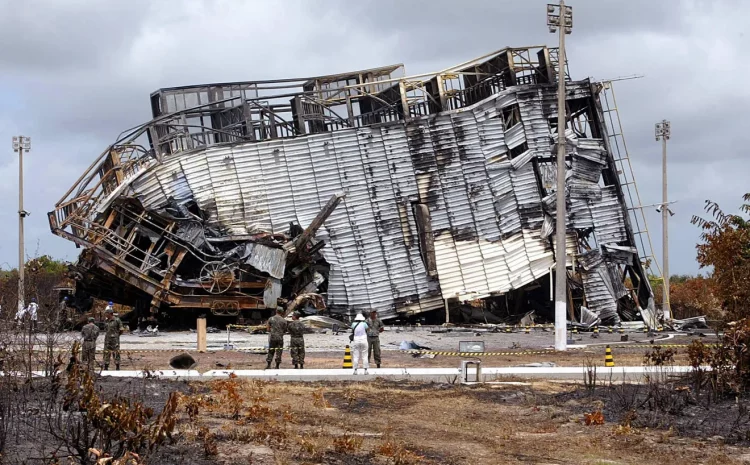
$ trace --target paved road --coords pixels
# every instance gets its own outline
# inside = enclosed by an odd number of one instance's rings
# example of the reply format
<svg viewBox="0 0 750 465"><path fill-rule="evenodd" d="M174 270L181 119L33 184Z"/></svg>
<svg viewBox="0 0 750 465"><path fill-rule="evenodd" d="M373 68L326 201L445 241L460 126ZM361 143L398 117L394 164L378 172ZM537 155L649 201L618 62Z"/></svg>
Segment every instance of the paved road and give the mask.
<svg viewBox="0 0 750 465"><path fill-rule="evenodd" d="M543 349L553 347L553 332L539 329L532 330L530 334L475 331L458 328L448 332L433 332L445 330L422 328L398 329L390 327L381 336L381 345L384 350L398 350L401 341L412 341L421 346L425 346L437 351L458 351L460 341L482 341L485 345L485 352L501 352L513 348ZM154 338L135 334L124 334L121 338L121 350L180 350L195 351L197 334L187 331L179 332L163 332ZM340 350L348 343L348 333L329 334L309 334L305 336L306 350L310 352ZM267 347L267 335L259 334L249 334L243 331L233 331L229 336L230 343L237 349L258 348ZM620 343L620 335L603 332L595 339L588 332L573 336L577 344L582 345ZM227 339L226 330L218 333L207 334L208 351L223 350ZM627 333L631 342L654 340L641 332ZM66 333L57 337L70 341L79 337L79 333ZM98 350L103 349L103 337L99 337ZM667 338L672 336L666 333L660 333L657 338Z"/></svg>

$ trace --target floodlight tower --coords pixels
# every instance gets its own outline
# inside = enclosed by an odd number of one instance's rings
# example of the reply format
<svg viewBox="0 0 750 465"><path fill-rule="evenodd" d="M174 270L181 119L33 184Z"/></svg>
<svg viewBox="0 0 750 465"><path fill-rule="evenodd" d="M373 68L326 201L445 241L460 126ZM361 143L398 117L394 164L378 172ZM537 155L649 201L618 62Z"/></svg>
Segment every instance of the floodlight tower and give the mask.
<svg viewBox="0 0 750 465"><path fill-rule="evenodd" d="M655 125L655 135L656 141L662 141L663 198L662 201L664 208L661 209L663 226L663 264L662 268L663 280L663 316L665 321L671 320L670 289L669 261L668 254L668 218L671 216L668 208L667 167L667 142L671 135L671 125L669 121L665 120Z"/></svg>
<svg viewBox="0 0 750 465"><path fill-rule="evenodd" d="M18 211L19 217L19 248L18 252L19 256L18 273L18 310L23 309L25 305L24 298L24 273L25 267L24 244L24 218L30 214L24 210L23 203L23 153L30 151L31 145L31 141L30 137L20 136L13 136L12 141L13 150L18 153L19 159L19 207Z"/></svg>
<svg viewBox="0 0 750 465"><path fill-rule="evenodd" d="M561 351L567 350L567 311L566 228L565 181L565 155L566 145L565 130L566 126L565 121L566 108L565 99L565 35L572 33L572 7L565 5L564 1L560 0L559 5L547 4L547 24L551 33L559 32L558 71L557 77L558 85L557 160L556 238L555 242L556 246L555 313L555 349Z"/></svg>

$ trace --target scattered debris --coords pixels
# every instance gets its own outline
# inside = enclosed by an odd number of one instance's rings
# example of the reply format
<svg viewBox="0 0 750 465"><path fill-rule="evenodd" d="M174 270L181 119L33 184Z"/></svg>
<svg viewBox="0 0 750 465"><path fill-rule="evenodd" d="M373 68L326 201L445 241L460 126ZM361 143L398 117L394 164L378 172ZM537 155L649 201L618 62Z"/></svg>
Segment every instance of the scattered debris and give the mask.
<svg viewBox="0 0 750 465"><path fill-rule="evenodd" d="M419 345L413 341L402 341L399 346L399 350L432 350L428 347Z"/></svg>
<svg viewBox="0 0 750 465"><path fill-rule="evenodd" d="M686 331L692 329L708 329L709 327L707 323L706 316L699 316L690 318L678 320L672 320L671 323L673 327L677 330Z"/></svg>
<svg viewBox="0 0 750 465"><path fill-rule="evenodd" d="M306 327L312 328L325 329L330 329L335 332L337 329L346 328L347 325L339 320L333 318L320 315L314 315L310 316L300 318L300 319Z"/></svg>
<svg viewBox="0 0 750 465"><path fill-rule="evenodd" d="M154 327L153 328L150 324L148 327L138 333L139 338L140 337L154 337L159 336L159 334L158 325Z"/></svg>

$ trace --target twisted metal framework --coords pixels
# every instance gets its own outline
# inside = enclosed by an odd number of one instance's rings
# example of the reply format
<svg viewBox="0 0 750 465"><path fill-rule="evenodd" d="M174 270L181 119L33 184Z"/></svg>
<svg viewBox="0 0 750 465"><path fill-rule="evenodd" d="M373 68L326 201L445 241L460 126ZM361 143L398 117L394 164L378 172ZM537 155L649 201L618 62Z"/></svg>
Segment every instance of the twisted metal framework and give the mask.
<svg viewBox="0 0 750 465"><path fill-rule="evenodd" d="M319 249L324 245L314 239L315 232L341 201L343 195L335 195L306 229L291 227L289 234L260 233L238 237L206 230L200 211L176 206L159 211L146 211L132 193L131 184L176 154L187 156L207 148L273 140L409 120L473 105L513 86L555 85L558 74L557 50L541 46L502 49L438 72L405 77L403 65L399 64L366 70L309 78L223 83L160 89L151 95L152 120L122 133L88 168L48 214L51 231L85 249L73 271L81 287L99 297L130 304L145 301L154 313L162 307L208 309L220 315L236 315L243 310L260 310L275 306L277 296L294 296L306 286L297 270L320 262ZM237 258L236 250L250 243L265 247L275 262L261 270ZM591 124L571 114L570 125ZM282 262L281 274L269 271ZM566 62L564 77L569 81Z"/></svg>

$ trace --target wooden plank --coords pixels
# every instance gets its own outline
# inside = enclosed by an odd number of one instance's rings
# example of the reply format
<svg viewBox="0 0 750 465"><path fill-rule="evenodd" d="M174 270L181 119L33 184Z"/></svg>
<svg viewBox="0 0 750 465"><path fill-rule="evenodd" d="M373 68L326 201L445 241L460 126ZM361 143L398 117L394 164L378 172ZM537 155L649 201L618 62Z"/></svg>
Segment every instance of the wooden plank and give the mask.
<svg viewBox="0 0 750 465"><path fill-rule="evenodd" d="M207 341L206 318L197 318L197 351L200 353L205 353L207 350Z"/></svg>

